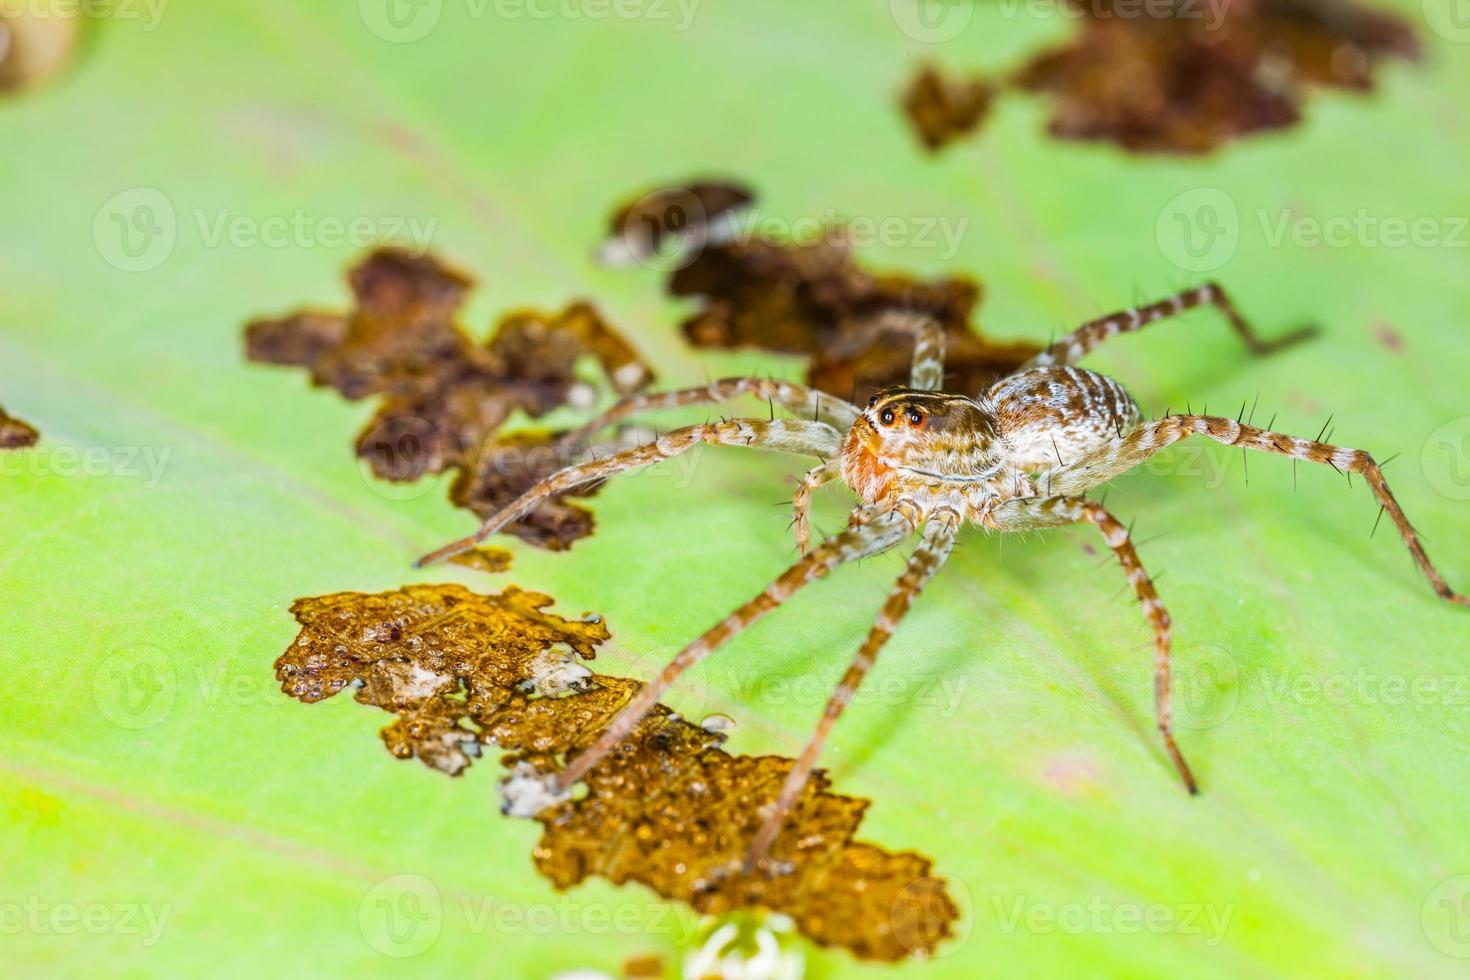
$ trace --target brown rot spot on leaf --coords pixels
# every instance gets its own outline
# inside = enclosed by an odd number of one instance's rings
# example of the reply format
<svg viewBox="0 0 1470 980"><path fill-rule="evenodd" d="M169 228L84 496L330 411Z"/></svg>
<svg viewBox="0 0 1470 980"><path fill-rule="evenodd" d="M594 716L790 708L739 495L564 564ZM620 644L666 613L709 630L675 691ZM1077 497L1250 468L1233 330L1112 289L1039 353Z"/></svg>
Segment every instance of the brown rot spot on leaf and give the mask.
<svg viewBox="0 0 1470 980"><path fill-rule="evenodd" d="M27 423L6 413L3 408L0 408L0 450L5 450L25 448L35 445L39 439L39 434L36 429Z"/></svg>
<svg viewBox="0 0 1470 980"><path fill-rule="evenodd" d="M876 274L861 267L853 257L843 228L826 228L809 240L783 241L746 233L724 242L708 242L669 278L670 294L695 299L699 307L682 325L686 336L695 346L713 348L755 348L810 357L808 382L842 398L865 400L876 387L908 381L914 335L891 314L922 311L938 320L945 328L948 348L945 384L948 390L976 393L1032 356L1039 349L1031 345L994 343L972 329L969 322L980 297L980 285L965 277L924 280L900 274Z"/></svg>
<svg viewBox="0 0 1470 980"><path fill-rule="evenodd" d="M903 93L901 103L904 113L923 146L930 151L937 151L952 142L974 132L988 112L996 92L993 86L977 78L963 79L946 75L933 65L923 65Z"/></svg>
<svg viewBox="0 0 1470 980"><path fill-rule="evenodd" d="M54 74L66 64L77 44L82 20L74 5L61 0L0 0L0 93L19 89L37 83Z"/></svg>
<svg viewBox="0 0 1470 980"><path fill-rule="evenodd" d="M1067 139L1109 139L1133 151L1204 153L1251 132L1287 127L1299 121L1301 105L1312 85L1361 90L1371 89L1373 66L1386 55L1415 58L1418 46L1409 27L1397 18L1339 0L1235 0L1210 17L1188 16L1181 0L1168 17L1118 17L1113 7L1124 0L1074 4L1086 12L1074 42L1036 58L1021 74L1022 86L1053 95L1052 133Z"/></svg>
<svg viewBox="0 0 1470 980"><path fill-rule="evenodd" d="M1406 346L1403 336L1388 323L1381 323L1376 326L1375 336L1379 344L1385 349L1393 353L1402 353Z"/></svg>
<svg viewBox="0 0 1470 980"><path fill-rule="evenodd" d="M333 388L349 399L378 398L377 413L355 440L357 453L382 480L408 482L437 473L454 472L451 500L485 517L547 472L573 461L557 455L561 448L549 433L502 435L498 430L517 410L537 418L565 404L584 406L594 402L597 392L576 374L583 357L597 362L614 390L623 395L645 386L653 376L630 345L587 303L575 303L556 315L523 309L502 317L486 343L475 342L454 319L472 281L433 258L385 248L371 254L348 274L356 305L347 315L308 310L281 318L256 320L246 327L246 354L253 361L305 367L315 385ZM588 512L556 498L507 530L540 547L564 548L593 529Z"/></svg>
<svg viewBox="0 0 1470 980"><path fill-rule="evenodd" d="M1371 90L1375 68L1387 57L1417 59L1420 47L1408 22L1348 0L1235 0L1217 4L1172 0L1141 7L1132 0L1066 0L1076 26L1070 39L1035 56L1015 75L1014 86L1047 95L1051 100L1050 134L1063 139L1111 141L1132 152L1203 154L1250 134L1289 127L1300 121L1303 103L1314 86L1360 91ZM922 69L910 92L922 89L927 69Z"/></svg>
<svg viewBox="0 0 1470 980"><path fill-rule="evenodd" d="M450 489L450 497L456 506L467 508L483 518L498 511L544 479L571 462L575 447L564 446L559 437L565 434L541 430L522 430L493 440L484 446L475 469L462 468ZM563 550L574 541L591 534L595 526L593 516L584 508L569 502L568 497L584 497L596 492L600 482L581 486L544 504L511 527L516 535L533 544L551 550Z"/></svg>
<svg viewBox="0 0 1470 980"><path fill-rule="evenodd" d="M667 970L663 957L657 954L644 954L632 956L625 960L622 966L622 975L629 980L652 980L666 976Z"/></svg>
<svg viewBox="0 0 1470 980"><path fill-rule="evenodd" d="M509 570L513 562L513 553L503 549L482 546L459 553L447 559L452 563L471 568L491 574L499 574Z"/></svg>
<svg viewBox="0 0 1470 980"><path fill-rule="evenodd" d="M813 941L847 948L860 957L890 961L928 954L950 934L959 911L925 856L852 840L869 802L834 794L824 773L815 774L772 852L781 873L746 875L741 868L746 847L761 824L762 808L773 803L793 759L733 755L723 750L721 726L701 727L659 705L586 779L585 790L536 812L544 832L532 855L537 869L559 888L568 888L591 876L641 884L711 915L756 905L787 914ZM298 600L291 609L303 629L274 666L285 694L313 703L352 687L355 699L396 715L382 734L389 751L453 776L461 774L486 746L501 751L511 774L502 785L545 777L589 745L642 685L636 680L595 674L582 664L611 634L597 615L571 621L547 612L551 598L510 587L498 595L480 595L456 585L412 586L381 594L343 593Z"/></svg>

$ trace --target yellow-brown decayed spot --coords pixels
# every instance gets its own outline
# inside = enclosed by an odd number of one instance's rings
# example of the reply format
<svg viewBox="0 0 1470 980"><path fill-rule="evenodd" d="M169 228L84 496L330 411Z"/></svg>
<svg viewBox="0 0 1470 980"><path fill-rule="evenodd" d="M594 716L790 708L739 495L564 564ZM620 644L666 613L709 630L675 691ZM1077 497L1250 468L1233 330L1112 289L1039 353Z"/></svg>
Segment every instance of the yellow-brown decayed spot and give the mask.
<svg viewBox="0 0 1470 980"><path fill-rule="evenodd" d="M794 763L790 758L730 755L719 746L724 738L657 705L623 744L588 773L586 795L541 812L544 834L533 852L535 867L560 889L596 875L617 883L637 882L707 914L760 905L789 915L803 933L818 943L845 947L860 957L887 961L928 954L947 936L959 912L926 857L852 840L869 802L832 793L823 773L809 781L772 855L784 873L742 873L744 851ZM398 716L382 735L391 752L453 775L461 774L484 744L507 752L505 765L532 764L544 772L561 768L566 756L588 746L642 685L631 679L580 673L575 655L590 659L610 634L598 616L572 621L547 612L551 598L512 587L497 595L480 595L457 585L413 586L381 594L343 593L298 600L291 608L303 629L275 665L284 692L306 702L320 701L353 686L356 699ZM541 694L549 672L570 668L579 677L563 697Z"/></svg>

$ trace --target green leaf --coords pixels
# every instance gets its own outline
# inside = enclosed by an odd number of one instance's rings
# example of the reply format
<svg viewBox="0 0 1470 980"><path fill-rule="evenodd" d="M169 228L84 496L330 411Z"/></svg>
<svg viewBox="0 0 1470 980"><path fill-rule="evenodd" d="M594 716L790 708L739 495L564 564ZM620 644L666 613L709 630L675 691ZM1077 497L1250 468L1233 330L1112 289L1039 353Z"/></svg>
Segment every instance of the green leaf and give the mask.
<svg viewBox="0 0 1470 980"><path fill-rule="evenodd" d="M434 251L477 275L470 325L510 308L593 298L675 385L754 370L799 376L793 360L686 349L656 273L599 271L588 258L612 204L653 181L724 172L755 184L767 221L814 215L965 222L954 254L916 236L866 249L865 261L922 273L969 270L988 287L980 319L993 335L1041 340L1078 322L1211 275L1267 333L1314 321L1321 338L1266 361L1251 360L1210 312L1115 342L1095 359L1156 411L1206 403L1223 414L1260 395L1257 420L1308 437L1333 413L1337 442L1400 458L1387 475L1453 584L1470 586L1470 401L1466 394L1467 48L1426 28L1427 61L1388 69L1372 97L1317 94L1303 126L1198 161L1143 157L1046 139L1042 104L1009 96L979 139L932 160L915 149L893 99L917 57L999 69L1065 25L1015 7L980 6L963 34L938 51L901 34L886 3L642 5L646 17L530 16L527 6L444 2L424 37L395 41L376 4L216 3L114 7L67 75L0 104L8 151L0 156L0 404L42 430L38 449L0 456L0 631L6 674L0 721L0 923L7 965L32 974L539 975L679 950L683 919L644 890L595 883L558 896L531 869L537 827L498 815L489 764L456 781L389 757L375 733L387 718L340 698L307 708L278 692L270 665L297 630L286 609L297 596L454 580L487 592L506 580L557 596L559 612L601 611L615 633L601 670L644 677L791 560L780 499L800 462L730 449L610 484L593 502L600 531L564 555L521 548L508 580L453 567L411 572L412 557L470 527L436 484L391 489L359 473L349 443L370 410L242 357L239 330L249 316L345 302L339 273L366 248L335 230L422 222ZM1004 541L971 531L908 619L825 753L838 791L874 799L862 837L930 854L965 902L965 936L935 962L901 968L922 976L1461 976L1466 961L1468 617L1430 594L1389 527L1369 539L1375 508L1362 483L1255 457L1246 484L1238 452L1187 443L1118 482L1107 504L1136 527L1176 627L1181 739L1204 791L1187 798L1154 737L1149 634L1098 538L1084 529ZM733 751L794 753L879 605L898 564L889 558L842 571L718 654L669 703L737 718ZM1220 267L1196 273L1179 237L1208 205L1225 221ZM430 916L406 946L372 941L381 901ZM1350 223L1342 243L1301 247L1295 220ZM813 976L896 973L812 949ZM1426 219L1433 242L1388 245L1382 222ZM819 526L838 527L847 502L835 488L820 501Z"/></svg>

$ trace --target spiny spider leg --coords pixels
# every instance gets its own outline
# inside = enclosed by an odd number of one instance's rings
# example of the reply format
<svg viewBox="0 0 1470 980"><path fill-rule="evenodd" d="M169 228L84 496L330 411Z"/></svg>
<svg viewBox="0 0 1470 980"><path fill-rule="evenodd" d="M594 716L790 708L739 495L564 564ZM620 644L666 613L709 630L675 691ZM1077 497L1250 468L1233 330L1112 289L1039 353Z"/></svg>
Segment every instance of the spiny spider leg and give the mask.
<svg viewBox="0 0 1470 980"><path fill-rule="evenodd" d="M1166 447L1197 433L1228 446L1238 446L1330 466L1339 472L1362 474L1381 506L1393 522L1421 571L1427 576L1435 592L1444 599L1462 605L1470 605L1470 597L1455 592L1431 562L1411 524L1388 487L1378 464L1365 452L1257 428L1230 418L1196 415L1176 415L1142 424L1085 456L1055 470L1039 480L1049 493L1070 496L1079 494L1141 464Z"/></svg>
<svg viewBox="0 0 1470 980"><path fill-rule="evenodd" d="M548 477L497 512L489 516L475 533L419 558L414 567L422 567L470 549L500 528L524 516L551 496L623 471L661 462L703 443L747 446L831 458L839 451L841 435L825 423L793 419L738 419L730 421L691 426L669 432L654 442L581 464L568 467Z"/></svg>
<svg viewBox="0 0 1470 980"><path fill-rule="evenodd" d="M953 510L946 510L926 524L920 544L911 556L871 630L826 705L821 720L788 774L773 809L750 844L745 865L747 873L761 864L805 786L823 745L838 718L849 703L883 647L914 600L948 557L956 539L961 518Z"/></svg>
<svg viewBox="0 0 1470 980"><path fill-rule="evenodd" d="M1209 282L1158 302L1125 310L1086 322L1023 365L1021 371L1050 365L1075 363L1113 336L1133 332L1154 321L1175 315L1203 305L1213 305L1224 315L1254 355L1264 355L1302 341L1316 333L1312 328L1304 328L1274 340L1263 340L1239 313L1222 288L1214 282Z"/></svg>
<svg viewBox="0 0 1470 980"><path fill-rule="evenodd" d="M1020 531L1078 523L1094 523L1121 565L1155 633L1155 658L1154 662L1156 722L1167 752L1191 795L1197 794L1198 788L1191 770L1177 746L1172 730L1171 681L1171 620L1137 554L1127 529L1099 504L1079 497L1035 497L1006 500L990 513L998 530Z"/></svg>
<svg viewBox="0 0 1470 980"><path fill-rule="evenodd" d="M945 347L945 337L942 325L934 318L926 314L903 311L890 311L881 315L881 325L913 332L915 340L911 372L911 387L918 390L939 390L943 382ZM814 491L841 476L840 460L835 459L809 471L799 482L793 498L793 528L800 553L805 554L809 551L810 533L809 519L811 496ZM848 424L856 420L859 411L852 406L853 418Z"/></svg>
<svg viewBox="0 0 1470 980"><path fill-rule="evenodd" d="M681 674L793 596L799 589L844 563L883 552L895 546L912 532L909 524L891 515L882 515L835 536L789 567L759 594L744 604L685 648L623 708L593 744L573 758L556 779L556 791L565 792L623 740Z"/></svg>
<svg viewBox="0 0 1470 980"><path fill-rule="evenodd" d="M839 478L841 474L841 459L834 459L808 471L799 481L793 496L793 518L792 525L799 551L803 555L810 553L810 526L809 519L812 493L817 489Z"/></svg>
<svg viewBox="0 0 1470 980"><path fill-rule="evenodd" d="M769 399L799 418L827 422L844 431L857 417L858 409L843 400L806 386L776 379L738 377L712 381L706 386L665 392L636 394L626 397L581 427L564 435L560 441L567 446L580 446L611 424L633 415L645 412L699 404L715 404L748 395L764 400Z"/></svg>
<svg viewBox="0 0 1470 980"><path fill-rule="evenodd" d="M917 314L888 314L889 323L901 318L903 325L913 332L915 337L910 386L916 390L940 391L943 383L945 348L945 334L942 326L932 315Z"/></svg>

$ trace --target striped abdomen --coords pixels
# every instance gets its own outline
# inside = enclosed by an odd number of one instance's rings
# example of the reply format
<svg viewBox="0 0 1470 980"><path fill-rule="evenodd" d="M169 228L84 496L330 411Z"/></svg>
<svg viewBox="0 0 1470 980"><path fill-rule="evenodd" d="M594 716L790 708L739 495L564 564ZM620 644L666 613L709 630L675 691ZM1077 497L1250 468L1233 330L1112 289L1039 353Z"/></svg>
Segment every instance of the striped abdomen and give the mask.
<svg viewBox="0 0 1470 980"><path fill-rule="evenodd" d="M1019 467L1031 472L1069 464L1132 429L1140 419L1140 411L1121 384L1101 374L1072 366L1051 366L1026 371L998 381L987 394L986 402L995 415L1002 440L1008 448L1008 456Z"/></svg>

